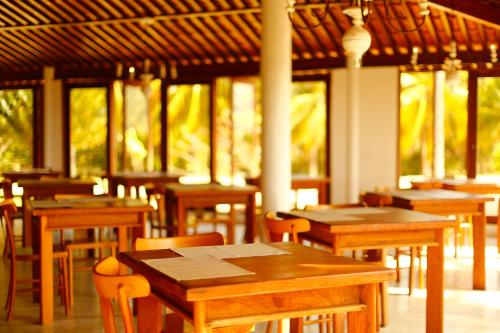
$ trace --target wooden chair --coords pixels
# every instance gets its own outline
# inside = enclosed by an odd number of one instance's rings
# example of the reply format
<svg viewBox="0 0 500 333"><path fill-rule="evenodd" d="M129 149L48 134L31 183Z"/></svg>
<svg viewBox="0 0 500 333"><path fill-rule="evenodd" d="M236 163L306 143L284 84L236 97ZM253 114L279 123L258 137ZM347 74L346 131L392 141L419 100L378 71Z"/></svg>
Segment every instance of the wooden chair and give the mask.
<svg viewBox="0 0 500 333"><path fill-rule="evenodd" d="M157 209L149 213L149 218L150 222L151 230L158 230L160 238L162 235L164 230L167 235L167 230L165 212L165 198L164 191L162 186L156 186L153 184L146 184L145 189L149 204L153 206L153 201L157 202L156 203Z"/></svg>
<svg viewBox="0 0 500 333"><path fill-rule="evenodd" d="M103 228L99 228L96 233L94 229L88 229L86 233L90 236L85 239L77 239L64 242L64 237L61 236L63 246L68 252L69 276L69 280L68 284L69 288L69 297L70 305L74 306L74 273L76 272L92 270L93 264L89 266L83 266L75 267L74 263L75 261L75 253L79 251L98 250L98 258L101 259L104 257L104 250L109 250L109 255L116 256L116 251L118 247L118 242L115 240L106 239ZM89 198L96 197L95 195L56 195L54 199L68 199ZM94 234L97 234L97 239L94 238ZM105 196L96 196L99 197L107 197ZM95 263L95 259L92 258L94 263Z"/></svg>
<svg viewBox="0 0 500 333"><path fill-rule="evenodd" d="M5 179L0 182L0 190L2 190L4 199L13 199L12 187L12 183L9 179ZM22 211L19 210L13 213L10 213L12 224L12 228L14 231L14 221L18 219L23 219ZM5 240L4 244L3 257L6 258L9 250L8 248L9 244L7 240L6 234L4 232L4 240ZM14 243L18 242L18 243L22 242L22 235L17 235L13 234ZM2 232L6 229L2 228Z"/></svg>
<svg viewBox="0 0 500 333"><path fill-rule="evenodd" d="M99 296L101 312L104 324L104 329L106 333L113 333L117 332L115 319L112 306L113 300L117 300L121 311L124 328L126 333L131 333L135 332L133 322L132 314L128 302L129 298L147 297L150 293L150 286L147 280L143 276L138 274L126 275L120 275L120 270L119 263L115 257L106 257L93 266L93 278L96 289Z"/></svg>
<svg viewBox="0 0 500 333"><path fill-rule="evenodd" d="M303 218L289 219L279 219L274 212L267 212L265 215L265 223L270 241L275 242L279 242L283 241L283 236L287 233L291 241L295 243L300 243L299 233L310 231L310 224L308 220ZM302 321L302 325L318 324L320 333L324 332L323 324L326 324L327 332L331 333L332 323L332 317L329 315L324 316L320 315L317 319L299 319ZM273 321L269 321L265 333L271 333ZM282 333L281 320L278 320L278 333Z"/></svg>
<svg viewBox="0 0 500 333"><path fill-rule="evenodd" d="M203 246L224 245L224 239L221 234L216 232L211 232L213 233L197 234L193 235L172 237L156 238L137 238L134 247L136 251L146 250L150 250L167 249L177 247Z"/></svg>
<svg viewBox="0 0 500 333"><path fill-rule="evenodd" d="M16 265L17 261L31 261L40 260L40 256L33 254L25 254L17 253L13 235L11 214L16 212L17 208L12 198L0 202L0 209L1 217L6 221L6 237L8 244L9 242L7 255L10 260L10 265L9 286L6 303L7 313L7 321L12 319L17 289L17 284L27 284L31 285L40 283L40 281L35 279L17 279ZM55 249L52 257L58 261L60 273L58 277L61 292L61 296L65 309L65 314L68 315L69 311L68 278L68 270L67 265L68 251L58 251ZM41 288L31 288L29 289L18 290L20 291L39 291Z"/></svg>
<svg viewBox="0 0 500 333"><path fill-rule="evenodd" d="M226 226L226 235L228 244L234 244L234 239L236 219L236 212L235 208L231 205L228 212L221 213L217 210L217 206L213 207L209 207L201 209L196 209L194 213L196 218L194 225L194 231L196 234L198 224L203 223L207 223L212 224L214 232L216 229L218 224L222 224Z"/></svg>

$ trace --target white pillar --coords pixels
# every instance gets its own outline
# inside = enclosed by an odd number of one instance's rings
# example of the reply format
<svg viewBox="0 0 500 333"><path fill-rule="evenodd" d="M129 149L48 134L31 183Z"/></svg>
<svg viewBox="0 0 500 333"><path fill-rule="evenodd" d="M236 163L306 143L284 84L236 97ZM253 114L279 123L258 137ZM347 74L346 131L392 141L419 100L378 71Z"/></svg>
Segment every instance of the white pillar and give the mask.
<svg viewBox="0 0 500 333"><path fill-rule="evenodd" d="M270 0L262 0L262 25L261 70L262 86L263 126L262 145L263 152L261 186L263 198L263 211L276 210L285 210L290 208L289 196L291 185L291 108L290 104L292 87L291 80L291 26L287 14L284 1Z"/></svg>
<svg viewBox="0 0 500 333"><path fill-rule="evenodd" d="M444 99L445 71L436 71L434 77L434 133L433 156L434 165L433 172L433 177L439 179L445 177L445 128L444 124L445 104Z"/></svg>
<svg viewBox="0 0 500 333"><path fill-rule="evenodd" d="M347 115L346 119L347 137L347 166L346 170L347 176L346 188L347 198L348 201L354 203L359 201L359 197L360 185L359 181L360 177L360 133L359 129L360 95L360 89L359 68L355 67L356 58L349 56L346 59L348 72L347 77L348 85L347 94Z"/></svg>
<svg viewBox="0 0 500 333"><path fill-rule="evenodd" d="M63 170L63 136L62 91L62 84L61 80L55 80L54 75L55 71L54 67L44 67L43 73L44 79L43 95L44 111L44 166L56 170Z"/></svg>

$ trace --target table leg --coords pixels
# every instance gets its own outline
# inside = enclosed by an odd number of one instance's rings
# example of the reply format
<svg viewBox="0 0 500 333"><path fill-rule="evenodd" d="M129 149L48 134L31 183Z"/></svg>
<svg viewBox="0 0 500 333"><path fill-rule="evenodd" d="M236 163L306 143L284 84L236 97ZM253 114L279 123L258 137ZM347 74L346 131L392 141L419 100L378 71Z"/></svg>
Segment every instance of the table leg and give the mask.
<svg viewBox="0 0 500 333"><path fill-rule="evenodd" d="M31 210L28 209L29 198L27 198L23 197L23 245L24 247L28 247L32 246L32 219Z"/></svg>
<svg viewBox="0 0 500 333"><path fill-rule="evenodd" d="M161 332L163 328L162 321L163 310L164 306L158 301L154 295L150 294L149 296L137 299L137 323L138 333Z"/></svg>
<svg viewBox="0 0 500 333"><path fill-rule="evenodd" d="M256 213L255 194L251 194L248 198L246 206L246 218L245 239L246 243L253 243L255 239L256 233Z"/></svg>
<svg viewBox="0 0 500 333"><path fill-rule="evenodd" d="M121 226L119 227L118 228L118 252L122 252L127 251L129 247L128 246L127 227ZM120 270L121 274L125 274L128 272L128 268L126 265L120 264Z"/></svg>
<svg viewBox="0 0 500 333"><path fill-rule="evenodd" d="M427 281L426 315L426 333L441 333L443 332L444 280L444 233L442 229L436 231L436 238L438 246L428 246Z"/></svg>
<svg viewBox="0 0 500 333"><path fill-rule="evenodd" d="M194 302L193 306L194 328L194 333L210 333L211 329L210 331L206 326L206 303L202 301L196 301L198 302Z"/></svg>
<svg viewBox="0 0 500 333"><path fill-rule="evenodd" d="M183 200L180 198L178 198L176 207L177 225L176 232L175 236L183 236L187 234L186 215L186 209L184 206Z"/></svg>
<svg viewBox="0 0 500 333"><path fill-rule="evenodd" d="M47 217L43 216L40 219L40 286L41 290L40 305L40 319L42 325L47 325L52 323L53 319L53 305L54 307L53 292L54 288L53 283L53 239L52 230L47 230Z"/></svg>
<svg viewBox="0 0 500 333"><path fill-rule="evenodd" d="M361 303L366 304L366 309L362 311L358 311L348 312L347 317L347 325L348 333L374 333L377 331L376 322L376 284L370 284L366 285L360 285L360 297Z"/></svg>
<svg viewBox="0 0 500 333"><path fill-rule="evenodd" d="M328 184L324 184L322 183L318 185L318 204L327 204L328 202L327 198Z"/></svg>
<svg viewBox="0 0 500 333"><path fill-rule="evenodd" d="M484 207L484 204L481 204L481 215L473 216L473 284L473 289L480 290L486 290L485 281L485 237L486 219Z"/></svg>
<svg viewBox="0 0 500 333"><path fill-rule="evenodd" d="M174 201L172 195L170 195L168 191L164 193L165 197L164 203L165 207L166 215L166 228L167 236L171 237L175 233L174 222Z"/></svg>

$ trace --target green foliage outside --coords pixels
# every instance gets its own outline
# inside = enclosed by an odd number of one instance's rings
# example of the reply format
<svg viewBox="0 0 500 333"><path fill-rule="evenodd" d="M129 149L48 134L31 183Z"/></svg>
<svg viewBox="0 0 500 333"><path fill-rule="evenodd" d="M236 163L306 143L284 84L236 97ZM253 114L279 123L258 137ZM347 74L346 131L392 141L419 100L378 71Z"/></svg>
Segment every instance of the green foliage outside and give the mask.
<svg viewBox="0 0 500 333"><path fill-rule="evenodd" d="M33 89L9 89L7 90L0 90L0 172L33 168Z"/></svg>
<svg viewBox="0 0 500 333"><path fill-rule="evenodd" d="M203 177L207 178L210 173L209 169L210 147L209 110L210 89L208 84L195 84L193 85L177 85L169 86L168 91L168 146L167 150L168 168L170 172L182 172L188 175Z"/></svg>
<svg viewBox="0 0 500 333"><path fill-rule="evenodd" d="M402 176L411 175L424 175L427 177L432 177L432 156L433 136L432 113L433 89L433 73L401 73L400 82L401 86L400 103L400 173Z"/></svg>
<svg viewBox="0 0 500 333"><path fill-rule="evenodd" d="M500 77L486 77L478 79L478 119L477 123L478 127L477 150L477 174L490 175L495 174L500 176Z"/></svg>
<svg viewBox="0 0 500 333"><path fill-rule="evenodd" d="M104 174L106 169L107 123L107 88L101 87L92 87L90 88L74 88L70 90L70 163L72 176L100 176Z"/></svg>

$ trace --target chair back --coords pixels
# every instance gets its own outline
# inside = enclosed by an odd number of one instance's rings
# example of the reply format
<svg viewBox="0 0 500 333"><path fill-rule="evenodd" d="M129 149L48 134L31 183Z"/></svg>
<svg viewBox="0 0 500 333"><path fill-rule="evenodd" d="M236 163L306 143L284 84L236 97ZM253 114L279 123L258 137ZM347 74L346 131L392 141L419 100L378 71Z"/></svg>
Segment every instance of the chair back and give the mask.
<svg viewBox="0 0 500 333"><path fill-rule="evenodd" d="M360 195L360 200L365 206L370 207L381 207L388 206L392 205L392 199L391 195L383 193L375 193L371 192L373 193L365 193Z"/></svg>
<svg viewBox="0 0 500 333"><path fill-rule="evenodd" d="M215 232L210 233L199 234L184 236L173 237L155 238L137 238L135 244L135 250L139 251L142 250L152 250L165 249L185 247L196 246L203 246L224 245L224 238L222 234Z"/></svg>
<svg viewBox="0 0 500 333"><path fill-rule="evenodd" d="M15 244L13 230L13 225L11 215L17 212L17 208L14 200L11 198L0 202L0 211L1 215L0 218L4 220L6 225L6 243L7 241L6 251L8 251L8 255L11 259L11 265L15 265L15 259L16 255L15 250Z"/></svg>
<svg viewBox="0 0 500 333"><path fill-rule="evenodd" d="M104 323L104 328L106 333L113 333L117 332L112 305L112 300L117 298L121 310L124 327L126 333L133 333L134 331L132 314L129 306L128 299L130 298L147 297L150 293L150 286L147 280L143 276L138 274L126 275L120 275L120 270L119 263L115 257L106 257L94 265L93 270L93 278L96 289L100 299L100 305Z"/></svg>
<svg viewBox="0 0 500 333"><path fill-rule="evenodd" d="M277 218L275 212L267 212L265 215L265 219L266 225L269 235L270 241L275 242L280 242L283 238L283 234L288 233L290 236L292 241L299 244L298 233L302 232L306 232L310 230L310 224L308 220L302 218L290 219L283 219Z"/></svg>

